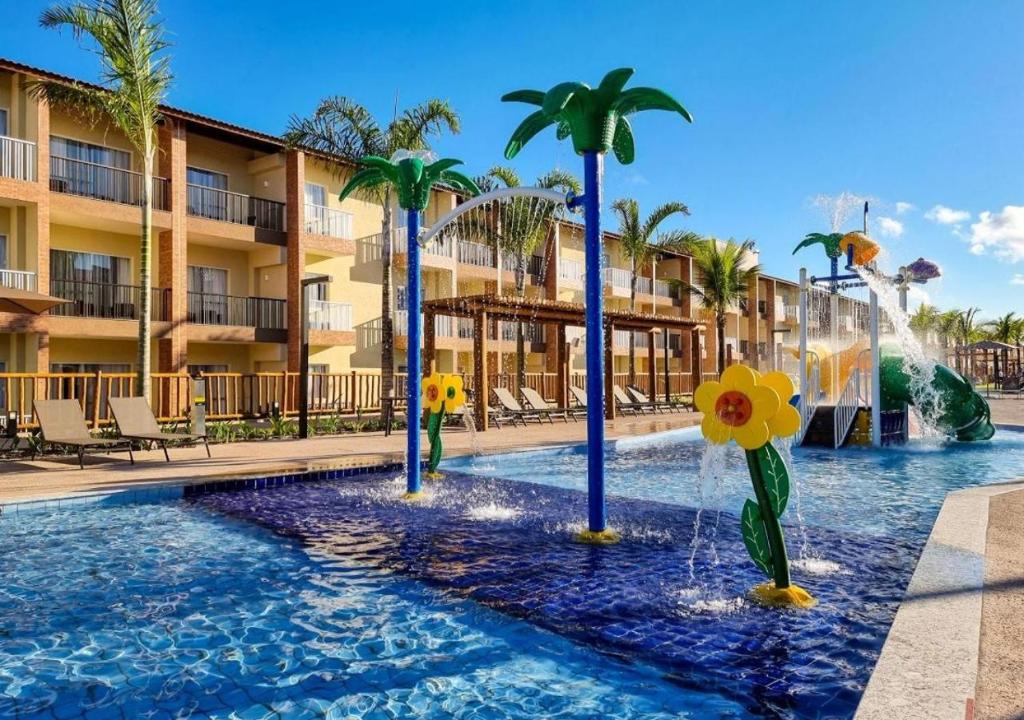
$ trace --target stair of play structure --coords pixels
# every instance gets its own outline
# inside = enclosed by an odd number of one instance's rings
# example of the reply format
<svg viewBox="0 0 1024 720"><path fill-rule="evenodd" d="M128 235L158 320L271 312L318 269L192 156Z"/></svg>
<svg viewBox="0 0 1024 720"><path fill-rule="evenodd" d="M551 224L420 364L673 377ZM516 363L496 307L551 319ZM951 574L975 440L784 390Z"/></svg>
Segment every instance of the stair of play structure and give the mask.
<svg viewBox="0 0 1024 720"><path fill-rule="evenodd" d="M815 446L831 448L835 447L834 436L834 424L835 406L822 405L817 407L809 423L803 438L802 445L807 446Z"/></svg>

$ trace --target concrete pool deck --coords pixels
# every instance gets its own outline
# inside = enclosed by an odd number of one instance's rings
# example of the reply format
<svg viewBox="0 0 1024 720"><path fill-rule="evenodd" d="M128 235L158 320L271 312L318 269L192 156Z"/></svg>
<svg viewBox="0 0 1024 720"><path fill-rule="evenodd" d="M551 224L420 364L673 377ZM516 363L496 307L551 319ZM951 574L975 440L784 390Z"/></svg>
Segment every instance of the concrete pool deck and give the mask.
<svg viewBox="0 0 1024 720"><path fill-rule="evenodd" d="M86 455L86 469L78 469L76 457L29 459L0 462L0 504L73 497L88 494L226 480L234 477L329 468L379 465L403 461L406 441L404 431L386 437L380 432L317 437L304 440L271 440L211 445L212 458L208 459L202 446L170 449L171 463L166 463L160 450L135 452L136 464L130 466L126 453ZM556 423L496 429L473 436L462 428L444 432L445 456L463 455L475 452L492 453L579 443L586 441L586 422ZM673 413L616 419L605 426L608 440L688 427L699 423L701 415L694 413Z"/></svg>

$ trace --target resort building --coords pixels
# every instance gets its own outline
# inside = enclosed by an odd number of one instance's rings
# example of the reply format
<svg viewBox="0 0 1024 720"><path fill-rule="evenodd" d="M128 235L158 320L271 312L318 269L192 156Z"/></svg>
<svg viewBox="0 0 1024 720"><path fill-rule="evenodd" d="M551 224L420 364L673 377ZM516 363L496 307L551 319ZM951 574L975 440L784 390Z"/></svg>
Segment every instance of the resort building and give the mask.
<svg viewBox="0 0 1024 720"><path fill-rule="evenodd" d="M160 128L157 169L153 187L152 316L154 372L166 376L280 374L297 371L302 344L300 292L304 277L330 275L330 283L313 286L309 310L311 371L327 375L379 375L381 348L381 206L355 196L339 203L338 193L355 168L336 159L288 148L281 138L166 106ZM0 284L52 294L70 302L43 316L0 315L0 373L130 373L135 369L140 298L141 160L124 136L112 127L90 127L30 96L23 83L31 78L72 79L0 59ZM662 378L665 361L679 391L691 390L692 348L701 348L704 372L714 372L718 352L714 324L672 280L701 281L689 256L666 254L650 267L638 268L636 310L704 321L697 343L683 332L664 334L635 333L635 375L644 376L652 357ZM795 282L763 275L750 288L748 301L726 318L727 359L770 369L780 362L780 344L795 340L799 288ZM458 238L426 247L423 256L425 299L514 292L513 258L503 257L492 246ZM526 296L582 303L583 229L569 218L552 224L546 242L527 262ZM440 316L435 320L437 368L450 372L472 371L472 324ZM392 279L397 372L405 372L405 273L403 213L395 212ZM612 231L606 236L605 296L610 310L629 309L631 271ZM528 372L549 374L557 357L548 327L526 326ZM491 326L494 354L487 366L497 373L514 374L516 327L509 322ZM458 194L442 189L434 191L424 224L428 225L461 202ZM616 331L613 341L615 374L628 373L629 331ZM571 367L582 374L582 347L570 354ZM583 328L569 334L566 341L579 348Z"/></svg>

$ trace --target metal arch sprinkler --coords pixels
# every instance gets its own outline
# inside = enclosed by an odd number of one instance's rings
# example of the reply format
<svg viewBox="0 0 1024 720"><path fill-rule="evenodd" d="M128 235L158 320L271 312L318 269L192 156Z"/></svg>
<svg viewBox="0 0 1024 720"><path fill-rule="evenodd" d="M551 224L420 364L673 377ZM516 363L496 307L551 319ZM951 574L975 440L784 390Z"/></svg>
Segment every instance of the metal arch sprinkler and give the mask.
<svg viewBox="0 0 1024 720"><path fill-rule="evenodd" d="M576 152L584 157L584 196L569 200L570 207L583 206L585 222L586 373L593 381L587 383L588 409L588 529L578 537L584 542L603 544L616 542L619 536L607 526L605 500L604 467L604 377L603 285L601 275L602 246L601 215L603 163L605 154L612 150L621 164L632 164L635 154L633 133L627 116L643 110L664 110L678 113L688 122L692 122L691 114L677 101L660 89L639 87L623 89L635 71L630 68L620 68L607 73L596 89L579 82L563 82L546 91L522 90L503 95L502 101L527 103L541 108L526 117L513 133L505 149L505 157L512 160L530 139L551 125L555 125L558 139L571 138Z"/></svg>
<svg viewBox="0 0 1024 720"><path fill-rule="evenodd" d="M376 156L366 156L360 160L367 167L355 174L344 187L338 197L341 201L358 189L389 183L396 188L400 207L407 212L407 295L408 299L407 426L407 499L415 499L421 494L421 452L420 421L422 414L422 400L419 379L422 375L420 319L421 313L419 235L421 213L427 208L432 187L440 181L476 195L481 192L473 180L452 168L463 163L454 159L435 160L433 154L426 151L398 151L389 159ZM391 238L384 238L384 242L390 242Z"/></svg>

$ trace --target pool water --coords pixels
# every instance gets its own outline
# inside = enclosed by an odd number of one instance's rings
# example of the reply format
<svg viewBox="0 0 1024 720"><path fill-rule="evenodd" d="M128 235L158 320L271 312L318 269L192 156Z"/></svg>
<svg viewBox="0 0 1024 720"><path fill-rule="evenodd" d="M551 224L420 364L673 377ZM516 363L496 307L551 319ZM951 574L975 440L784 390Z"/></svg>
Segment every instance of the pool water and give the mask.
<svg viewBox="0 0 1024 720"><path fill-rule="evenodd" d="M685 692L648 666L616 660L519 620L355 560L324 556L290 539L184 501L149 504L90 505L80 509L12 514L0 521L0 576L0 718L139 718L143 717L298 718L577 718L613 715L625 718L744 718L740 704L711 693Z"/></svg>
<svg viewBox="0 0 1024 720"><path fill-rule="evenodd" d="M791 499L784 521L792 525L807 524L874 535L918 540L927 537L947 492L967 486L1024 478L1024 432L1001 431L989 442L973 443L915 441L905 446L877 450L869 448L846 448L836 451L819 448L796 448L792 450ZM697 473L706 446L695 428L610 443L606 458L606 487L608 493L687 506L737 512L752 493L742 450L733 444L717 453L713 464L720 472L701 483ZM586 490L586 456L584 447L573 447L495 456L461 457L446 461L444 467L487 476ZM816 550L827 555L827 547Z"/></svg>

